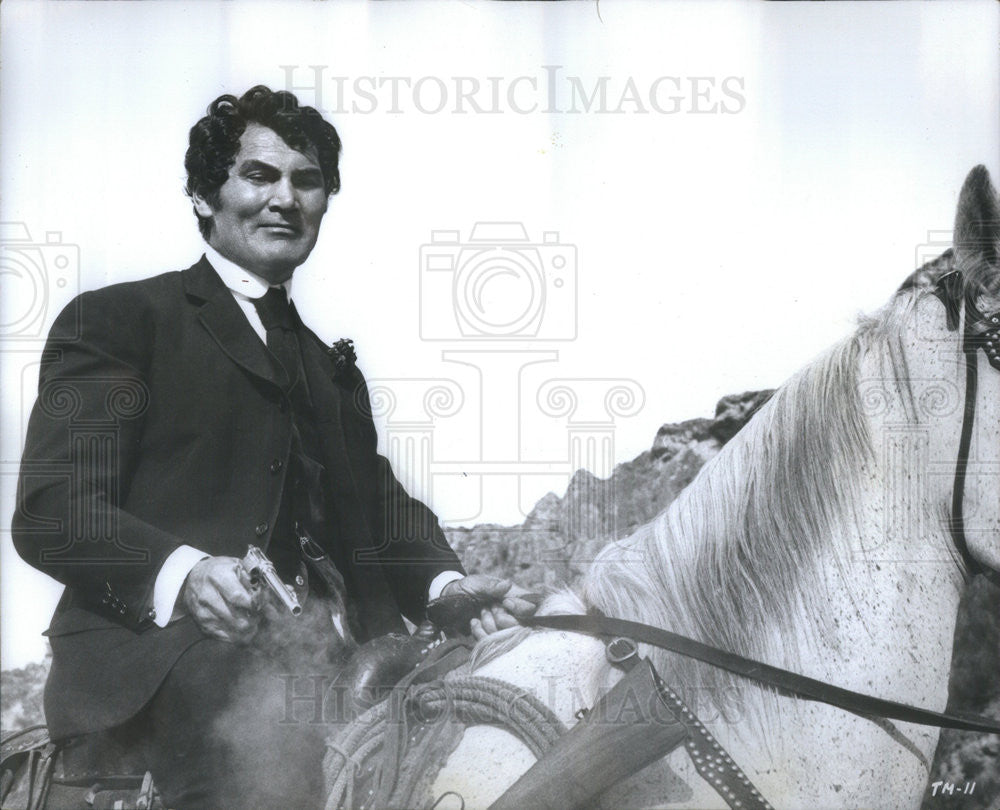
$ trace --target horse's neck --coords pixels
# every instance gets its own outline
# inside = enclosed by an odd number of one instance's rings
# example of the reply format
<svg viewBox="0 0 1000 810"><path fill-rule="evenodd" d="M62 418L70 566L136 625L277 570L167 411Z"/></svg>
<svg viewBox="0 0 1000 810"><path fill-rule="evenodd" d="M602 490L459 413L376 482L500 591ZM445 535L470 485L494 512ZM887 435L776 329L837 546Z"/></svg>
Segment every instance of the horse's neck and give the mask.
<svg viewBox="0 0 1000 810"><path fill-rule="evenodd" d="M831 561L823 568L827 587L825 616L805 616L796 630L802 673L850 689L902 702L940 710L946 702L953 636L961 588L953 563L908 557L882 545L885 554L869 553L842 566ZM883 539L880 532L872 531L869 540Z"/></svg>
<svg viewBox="0 0 1000 810"><path fill-rule="evenodd" d="M767 660L829 683L895 701L940 710L946 704L952 642L962 583L945 525L954 469L952 450L956 443L963 392L958 365L942 371L939 357L922 369L911 361L909 386L886 382L885 401L866 412L872 453L862 464L853 496L854 516L837 529L839 537L807 539L822 549L815 563L822 589L821 597L800 611L775 648L791 652L786 660ZM902 723L874 722L822 704L766 695L758 686L739 684L747 712L738 723L717 726L719 738L777 805L853 807L871 804L873 790L886 789L885 801L897 807L917 804L939 734L937 729ZM862 357L861 382L893 379L883 356ZM714 799L695 778L692 807ZM906 346L909 357L919 353ZM825 774L821 784L814 775Z"/></svg>
<svg viewBox="0 0 1000 810"><path fill-rule="evenodd" d="M958 449L966 404L966 362L961 345L962 330L949 329L938 298L926 294L893 302L880 338L868 333L867 348L859 353L856 380L871 447L857 477L856 526L850 525L827 547L827 557L819 561L828 593L824 597L829 608L827 615L804 615L799 638L801 649L813 651L804 664L836 683L892 699L941 709L946 701L954 630L963 583L956 549L950 531ZM983 357L976 356L980 375L977 398L971 402L975 415L967 483L964 490L966 535L989 564L1000 545L982 542L984 537L996 537L1000 523L993 475L1000 432L1000 385Z"/></svg>
<svg viewBox="0 0 1000 810"><path fill-rule="evenodd" d="M819 603L824 610L804 611L797 632L804 666L841 685L908 702L919 700L939 707L945 700L953 632L962 582L946 527L964 394L960 356L954 336L940 324L935 300L916 303L897 340L873 342L876 348L860 353L857 376L871 452L863 459L851 490L850 513L836 530L839 536L812 542L822 550L817 567L826 590Z"/></svg>
<svg viewBox="0 0 1000 810"><path fill-rule="evenodd" d="M934 337L945 353L955 340L944 329L932 336L912 329L901 336L905 352L912 360L905 388L885 383L885 399L868 416L872 453L860 471L857 531L845 538L839 555L842 565L824 569L831 592L832 639L842 648L836 659L856 662L839 671L862 686L896 699L942 705L946 696L953 633L962 583L946 525L955 463L951 448L956 446L964 394L956 350L950 349L951 362L941 363L941 356L917 365L931 354L917 345ZM860 360L859 379L862 385L891 378L885 356L865 355ZM924 317L922 323L940 319Z"/></svg>
<svg viewBox="0 0 1000 810"><path fill-rule="evenodd" d="M863 693L933 709L945 708L951 649L959 593L953 564L907 559L897 548L881 546L885 559L871 552L850 560L821 559L827 609L823 615L804 613L783 646L799 650L794 670L819 680ZM775 806L808 807L918 806L938 739L937 728L868 719L823 704L767 694L759 686L740 681L728 705L731 723L725 723L713 709L701 716L726 750ZM722 806L711 787L695 774L684 751L678 751L621 790L637 790L655 803L669 797L679 809ZM885 538L876 520L861 540L871 549ZM640 806L642 802L614 794L608 807L619 801Z"/></svg>
<svg viewBox="0 0 1000 810"><path fill-rule="evenodd" d="M793 632L800 673L866 694L938 710L946 704L953 636L962 582L952 554L945 521L955 464L948 452L955 442L955 406L961 412L961 389L951 373L930 375L914 369L911 396L903 392L868 417L872 452L861 468L856 506L857 523L827 545L818 563L824 587L822 612L804 611ZM770 766L792 777L789 781L774 780L772 790L793 792L800 801L827 804L871 801L872 780L861 779L862 773L879 773L884 788L901 791L885 799L898 807L918 802L925 768L932 759L939 733L937 729L896 722L877 727L870 721L839 710L779 697L766 752L754 743L753 736L736 729L734 743L751 770L765 774ZM830 784L811 787L794 782L810 769L826 774ZM886 371L878 358L863 358L862 378L875 379ZM945 389L954 400L948 408L928 394Z"/></svg>
<svg viewBox="0 0 1000 810"><path fill-rule="evenodd" d="M946 704L952 643L959 596L953 565L909 559L887 548L884 560L873 554L854 560L842 568L831 562L825 569L828 592L826 616L807 617L797 628L797 645L801 651L798 671L828 683L899 702L939 710ZM762 736L756 724L721 729L720 737L728 735L728 749L776 806L858 807L863 806L918 806L940 732L936 728L863 718L830 706L788 698L768 699L777 709L764 715L767 726ZM693 806L707 799L703 788L698 788ZM867 539L875 541L883 536L874 526Z"/></svg>
<svg viewBox="0 0 1000 810"><path fill-rule="evenodd" d="M953 564L906 558L904 542L887 536L876 508L884 493L862 489L864 528L856 542L857 554L821 560L829 610L824 616L804 615L793 631L800 654L799 672L835 684L882 697L934 708L943 708L958 595ZM869 720L821 704L786 698L763 699L760 688L741 682L735 701L773 705L764 723L749 722L752 708L731 705L733 724L724 723L717 713L701 718L758 787L777 806L809 807L914 806L918 804L937 739L937 730L898 723L879 727ZM518 647L484 667L478 674L503 678L528 689L552 706L566 725L574 724L576 710L592 706L597 694L618 676L604 665L602 643L589 637L556 632L534 632ZM679 750L607 794L605 807L625 806L722 807L720 798L694 771L684 751ZM532 759L500 731L483 731L463 743L448 770L454 776L476 768L485 749L498 756L515 774L528 767ZM499 772L481 785L462 785L470 806L488 805L513 778Z"/></svg>

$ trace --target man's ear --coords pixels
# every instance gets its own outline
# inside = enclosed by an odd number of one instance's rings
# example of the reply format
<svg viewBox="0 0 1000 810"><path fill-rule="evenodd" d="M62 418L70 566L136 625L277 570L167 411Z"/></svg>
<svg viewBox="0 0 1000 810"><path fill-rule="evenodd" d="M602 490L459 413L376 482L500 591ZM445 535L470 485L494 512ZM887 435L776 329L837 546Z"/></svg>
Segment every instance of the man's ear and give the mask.
<svg viewBox="0 0 1000 810"><path fill-rule="evenodd" d="M195 211L200 217L211 219L215 212L214 210L207 200L198 193L192 193L191 197Z"/></svg>

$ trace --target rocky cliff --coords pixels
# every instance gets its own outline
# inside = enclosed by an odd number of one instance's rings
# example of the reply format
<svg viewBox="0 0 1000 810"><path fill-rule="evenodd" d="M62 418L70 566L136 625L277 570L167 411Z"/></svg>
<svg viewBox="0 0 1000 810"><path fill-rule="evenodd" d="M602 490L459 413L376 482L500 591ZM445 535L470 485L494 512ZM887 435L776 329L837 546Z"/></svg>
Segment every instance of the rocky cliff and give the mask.
<svg viewBox="0 0 1000 810"><path fill-rule="evenodd" d="M448 540L461 557L467 570L509 577L529 589L575 581L599 549L609 541L626 536L664 509L697 473L770 397L772 391L757 391L724 397L717 405L714 418L700 418L661 426L650 448L632 460L617 465L609 479L600 480L585 470L576 471L562 498L550 492L538 502L522 523L515 526L486 525L448 530Z"/></svg>

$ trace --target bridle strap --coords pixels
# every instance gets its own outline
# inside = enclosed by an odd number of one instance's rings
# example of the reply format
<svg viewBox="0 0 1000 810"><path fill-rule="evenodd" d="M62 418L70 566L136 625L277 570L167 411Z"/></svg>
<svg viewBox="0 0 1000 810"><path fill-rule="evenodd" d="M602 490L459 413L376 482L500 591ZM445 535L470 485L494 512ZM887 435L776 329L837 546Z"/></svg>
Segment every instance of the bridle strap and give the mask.
<svg viewBox="0 0 1000 810"><path fill-rule="evenodd" d="M970 338L968 325L964 333L962 349L966 366L965 398L961 434L956 464L952 496L951 520L949 526L952 541L963 561L966 571L969 576L985 571L973 558L969 550L965 534L964 519L964 498L967 467L976 410L976 400L978 389L978 360L977 351Z"/></svg>
<svg viewBox="0 0 1000 810"><path fill-rule="evenodd" d="M937 712L856 692L716 648L678 634L650 625L593 614L561 614L529 617L519 620L526 626L572 631L595 636L624 637L698 660L806 700L822 702L854 713L937 727L996 734L1000 734L1000 721L980 715Z"/></svg>
<svg viewBox="0 0 1000 810"><path fill-rule="evenodd" d="M971 290L963 291L964 281L961 271L955 268L937 280L934 293L945 306L947 327L951 332L958 328L961 308L964 302L964 324L962 340L962 350L966 367L966 385L962 427L956 463L949 528L953 545L961 558L968 576L980 574L1000 586L1000 573L988 569L978 563L970 553L966 537L964 518L964 501L966 477L976 410L978 387L978 349L983 348L989 365L1000 372L1000 313L984 314L979 310Z"/></svg>

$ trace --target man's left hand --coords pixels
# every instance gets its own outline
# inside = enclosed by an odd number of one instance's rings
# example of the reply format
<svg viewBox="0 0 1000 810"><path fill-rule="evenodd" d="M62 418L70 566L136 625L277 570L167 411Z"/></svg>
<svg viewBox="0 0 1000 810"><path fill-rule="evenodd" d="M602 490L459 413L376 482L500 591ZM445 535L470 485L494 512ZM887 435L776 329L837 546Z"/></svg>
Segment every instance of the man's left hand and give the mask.
<svg viewBox="0 0 1000 810"><path fill-rule="evenodd" d="M477 641L495 632L518 625L518 618L533 615L536 609L534 602L519 597L531 593L508 580L482 574L473 574L449 583L442 591L441 596L453 595L457 593L464 593L485 605L481 610L479 618L473 618L470 623L470 629Z"/></svg>

